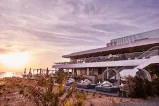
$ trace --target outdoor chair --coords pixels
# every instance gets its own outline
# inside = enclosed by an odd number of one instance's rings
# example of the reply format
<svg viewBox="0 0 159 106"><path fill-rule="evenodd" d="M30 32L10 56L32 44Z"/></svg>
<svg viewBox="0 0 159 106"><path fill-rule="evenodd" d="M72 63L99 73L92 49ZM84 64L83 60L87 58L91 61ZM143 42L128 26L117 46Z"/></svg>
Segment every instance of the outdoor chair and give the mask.
<svg viewBox="0 0 159 106"><path fill-rule="evenodd" d="M87 79L83 80L85 81L81 80L81 81L77 83L77 88L91 89L94 89L96 85L97 84L92 84L91 81L90 81Z"/></svg>
<svg viewBox="0 0 159 106"><path fill-rule="evenodd" d="M108 81L104 81L103 83L96 86L95 89L95 90L104 92L113 93L114 93L119 91L119 87L117 86L113 86L113 84Z"/></svg>

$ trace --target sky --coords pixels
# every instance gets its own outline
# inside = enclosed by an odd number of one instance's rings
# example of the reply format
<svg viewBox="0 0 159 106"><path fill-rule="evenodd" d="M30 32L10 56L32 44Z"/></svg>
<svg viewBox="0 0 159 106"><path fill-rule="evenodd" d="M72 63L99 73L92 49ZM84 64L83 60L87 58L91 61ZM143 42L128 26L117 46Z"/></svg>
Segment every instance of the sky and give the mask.
<svg viewBox="0 0 159 106"><path fill-rule="evenodd" d="M3 54L18 52L27 52L29 56L27 63L22 67L14 70L18 71L25 67L28 68L45 68L49 66L50 70L54 62L68 61L64 59L61 56L70 53L104 46L112 39L152 30L159 28L159 0L0 0L0 55L2 58ZM6 66L0 61L0 71L3 70L10 71L10 68Z"/></svg>

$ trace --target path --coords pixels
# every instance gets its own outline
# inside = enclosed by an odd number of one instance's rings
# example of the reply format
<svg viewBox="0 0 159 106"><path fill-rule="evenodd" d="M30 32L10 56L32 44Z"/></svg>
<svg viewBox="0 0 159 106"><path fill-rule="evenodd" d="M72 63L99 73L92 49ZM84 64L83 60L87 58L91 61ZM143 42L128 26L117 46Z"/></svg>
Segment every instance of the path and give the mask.
<svg viewBox="0 0 159 106"><path fill-rule="evenodd" d="M155 98L153 99L140 101L135 102L123 103L116 105L114 106L159 106L159 98Z"/></svg>

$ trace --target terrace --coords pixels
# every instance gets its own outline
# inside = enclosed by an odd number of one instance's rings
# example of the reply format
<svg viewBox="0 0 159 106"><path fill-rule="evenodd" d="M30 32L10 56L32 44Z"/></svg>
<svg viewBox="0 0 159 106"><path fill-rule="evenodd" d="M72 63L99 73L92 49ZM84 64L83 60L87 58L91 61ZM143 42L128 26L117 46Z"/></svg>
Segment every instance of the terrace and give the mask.
<svg viewBox="0 0 159 106"><path fill-rule="evenodd" d="M70 62L66 62L54 63L57 64L73 64L86 63L99 62L114 61L126 60L141 59L147 59L151 57L152 56L154 56L159 55L159 48L155 48L155 50L146 51L142 52L127 53L121 54L117 54L113 55L111 54L104 56L93 57L85 58L75 59L71 59Z"/></svg>

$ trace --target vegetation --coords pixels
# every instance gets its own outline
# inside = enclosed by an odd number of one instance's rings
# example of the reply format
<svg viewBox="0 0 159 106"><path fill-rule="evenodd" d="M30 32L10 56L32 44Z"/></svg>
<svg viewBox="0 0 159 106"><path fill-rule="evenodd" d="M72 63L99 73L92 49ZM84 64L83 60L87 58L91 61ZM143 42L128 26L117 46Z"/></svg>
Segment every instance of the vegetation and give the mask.
<svg viewBox="0 0 159 106"><path fill-rule="evenodd" d="M66 75L67 77L67 73L65 73L62 69L60 70L55 74L57 74L56 81L55 79L56 83L62 84L60 83L66 82L67 78Z"/></svg>
<svg viewBox="0 0 159 106"><path fill-rule="evenodd" d="M80 76L76 76L75 79L75 80L79 81L82 80L87 79L91 81L91 79L85 76L81 75Z"/></svg>
<svg viewBox="0 0 159 106"><path fill-rule="evenodd" d="M18 94L22 95L26 97L30 100L34 102L34 105L39 106L82 106L83 101L85 100L86 94L87 93L79 93L81 92L76 89L76 82L71 86L67 88L65 87L65 83L67 79L67 78L64 72L60 71L62 72L57 73L57 78L53 78L48 76L39 76L35 78L35 80L30 79L16 78L18 77L9 78L5 78L1 81L0 82L0 92L9 92L14 89L18 89L15 91L18 91ZM55 85L55 82L59 83Z"/></svg>
<svg viewBox="0 0 159 106"><path fill-rule="evenodd" d="M64 85L63 84L59 84L59 86L54 82L56 82L56 78L50 79L50 77L38 76L38 77L34 79L18 78L19 77L6 78L0 79L0 105L3 106L8 106L12 105L19 106L36 106L40 105L41 106L46 104L46 106L51 105L55 99L52 98L56 98L58 100L55 102L59 103L59 106L84 106L101 106L105 105L108 106L112 106L121 102L130 102L132 101L130 98L122 98L122 101L121 100L121 98L117 97L111 97L103 95L97 93L93 93L87 92L77 89L74 86L76 85L72 85L71 87L66 88L60 87L60 85ZM63 92L57 98L56 94L58 93L59 89L59 88L63 88ZM139 99L134 99L133 98L133 102L138 100ZM71 95L66 97L65 96L69 94ZM53 83L48 83L51 82L52 82L53 80ZM51 101L52 101L52 103L48 102ZM74 90L71 92L69 91ZM52 88L52 93L51 91ZM46 93L49 92L51 93ZM72 88L73 86L73 90Z"/></svg>
<svg viewBox="0 0 159 106"><path fill-rule="evenodd" d="M55 79L51 78L53 77L48 77L42 76L38 78L37 79L37 84L43 88L38 88L38 89L34 87L27 87L27 90L31 96L32 96L34 101L37 106L69 106L82 106L82 104L86 95L85 93L82 94L78 92L75 88L76 86L76 82L71 86L69 88L65 88L65 83L67 78L66 77L66 72L65 74L62 70L57 73L57 78ZM55 83L56 81L59 85L55 87Z"/></svg>
<svg viewBox="0 0 159 106"><path fill-rule="evenodd" d="M65 106L65 104L67 104L68 99L72 96L72 92L73 92L75 86L73 86L66 90L67 89L64 89L63 83L60 84L58 88L57 87L55 91L54 88L54 82L52 78L50 78L48 83L43 90L40 90L33 87L29 87L28 90L31 95L32 95L35 102L37 106L40 106L42 104L44 106Z"/></svg>
<svg viewBox="0 0 159 106"><path fill-rule="evenodd" d="M159 96L159 79L154 80L151 82L145 79L140 78L136 77L132 77L130 76L126 78L126 82L125 86L126 84L125 91L127 92L130 97L137 98L143 98L145 99L150 96L152 97L157 96Z"/></svg>
<svg viewBox="0 0 159 106"><path fill-rule="evenodd" d="M152 83L152 87L154 92L156 96L159 96L159 78L157 78L153 80Z"/></svg>

